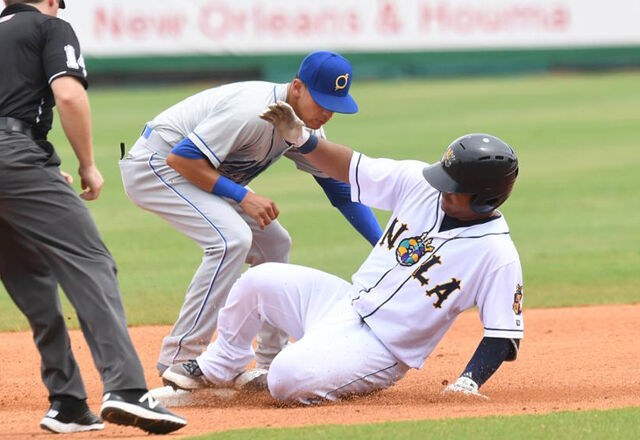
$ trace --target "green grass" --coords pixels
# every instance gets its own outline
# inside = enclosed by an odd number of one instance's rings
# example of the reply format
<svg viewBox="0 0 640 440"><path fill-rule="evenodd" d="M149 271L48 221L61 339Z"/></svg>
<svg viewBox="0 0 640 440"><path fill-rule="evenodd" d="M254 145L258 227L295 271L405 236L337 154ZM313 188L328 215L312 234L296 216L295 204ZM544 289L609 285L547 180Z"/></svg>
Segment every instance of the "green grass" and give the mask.
<svg viewBox="0 0 640 440"><path fill-rule="evenodd" d="M356 83L352 90L362 109L356 116L336 115L326 128L329 137L372 156L437 161L450 141L461 134L480 131L495 134L512 144L520 157L521 173L512 197L503 208L522 259L527 307L548 307L608 303L640 303L640 207L637 191L640 162L640 72L610 74L513 77ZM200 249L155 216L132 206L123 192L117 164L120 140L132 145L144 123L165 108L206 86L90 90L93 114L96 157L107 183L100 201L88 203L104 239L118 263L123 296L130 324L172 323L178 313L186 287L200 260ZM359 266L370 248L332 207L311 177L296 171L292 163L286 159L279 162L252 183L254 190L275 200L281 211L280 220L293 236L292 262L310 265L348 278ZM0 296L0 330L26 329L26 321L3 292ZM58 125L50 135L63 159L63 168L74 173L77 165ZM385 222L390 214L378 211L380 221Z"/></svg>
<svg viewBox="0 0 640 440"><path fill-rule="evenodd" d="M632 440L640 437L640 408L627 408L618 410L574 412L561 412L537 416L500 416L403 422L394 422L351 426L329 425L298 428L235 430L192 437L203 440L330 440L335 439L364 440L410 440L421 439L436 440L440 439L451 440L488 440L499 439L522 440L573 440L578 439L601 440Z"/></svg>

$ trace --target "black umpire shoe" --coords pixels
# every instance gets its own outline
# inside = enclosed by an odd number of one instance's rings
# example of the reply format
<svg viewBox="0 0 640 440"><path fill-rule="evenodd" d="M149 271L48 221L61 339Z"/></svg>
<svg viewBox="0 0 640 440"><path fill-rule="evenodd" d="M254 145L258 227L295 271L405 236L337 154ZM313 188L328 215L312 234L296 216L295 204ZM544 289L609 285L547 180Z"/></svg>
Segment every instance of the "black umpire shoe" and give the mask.
<svg viewBox="0 0 640 440"><path fill-rule="evenodd" d="M87 431L100 430L104 430L104 425L98 416L91 412L84 401L80 404L66 404L59 400L53 400L50 408L40 423L41 428L52 432L64 434Z"/></svg>
<svg viewBox="0 0 640 440"><path fill-rule="evenodd" d="M162 404L152 397L150 393L146 390L124 390L107 392L104 396L101 411L101 416L104 420L112 423L121 425L134 426L153 434L164 434L172 432L186 426L186 420L166 409Z"/></svg>

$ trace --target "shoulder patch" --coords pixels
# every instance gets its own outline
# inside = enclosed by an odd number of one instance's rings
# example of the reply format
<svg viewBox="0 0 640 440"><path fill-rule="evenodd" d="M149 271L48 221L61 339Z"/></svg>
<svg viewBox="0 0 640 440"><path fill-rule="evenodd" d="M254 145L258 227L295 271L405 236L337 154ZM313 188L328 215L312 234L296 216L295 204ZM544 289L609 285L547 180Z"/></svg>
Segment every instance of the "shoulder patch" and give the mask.
<svg viewBox="0 0 640 440"><path fill-rule="evenodd" d="M515 314L517 315L521 315L522 313L522 308L523 290L523 286L519 284L518 283L516 287L516 291L514 294L514 299L512 307Z"/></svg>

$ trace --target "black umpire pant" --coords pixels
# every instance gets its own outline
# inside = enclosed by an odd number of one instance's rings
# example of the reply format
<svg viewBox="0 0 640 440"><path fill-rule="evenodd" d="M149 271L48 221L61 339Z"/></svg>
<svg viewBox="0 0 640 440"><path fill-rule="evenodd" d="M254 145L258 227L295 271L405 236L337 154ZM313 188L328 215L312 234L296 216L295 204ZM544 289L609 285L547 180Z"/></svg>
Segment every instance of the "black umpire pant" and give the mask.
<svg viewBox="0 0 640 440"><path fill-rule="evenodd" d="M59 284L77 312L80 325L104 384L104 392L126 389L147 389L141 364L130 339L116 275L116 265L104 244L84 203L62 177L58 166L60 161L50 143L41 141L37 144L25 135L0 131L0 277L12 299L29 320L37 347L41 355L41 374L50 396L67 395L82 399L87 397L77 364L73 356L58 293Z"/></svg>

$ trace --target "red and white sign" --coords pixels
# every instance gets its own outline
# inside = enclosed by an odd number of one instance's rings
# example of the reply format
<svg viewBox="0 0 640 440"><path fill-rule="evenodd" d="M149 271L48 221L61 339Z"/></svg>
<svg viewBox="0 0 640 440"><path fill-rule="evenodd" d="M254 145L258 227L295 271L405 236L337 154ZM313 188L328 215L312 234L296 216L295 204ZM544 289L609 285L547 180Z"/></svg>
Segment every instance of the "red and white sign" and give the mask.
<svg viewBox="0 0 640 440"><path fill-rule="evenodd" d="M184 0L179 2L167 0L85 0L69 2L68 8L60 13L60 17L72 23L78 34L85 54L95 56L141 54L246 54L304 52L317 49L360 51L397 51L416 50L489 49L640 45L640 27L636 24L640 13L640 1L622 0L609 0L605 3L597 0L271 0Z"/></svg>

